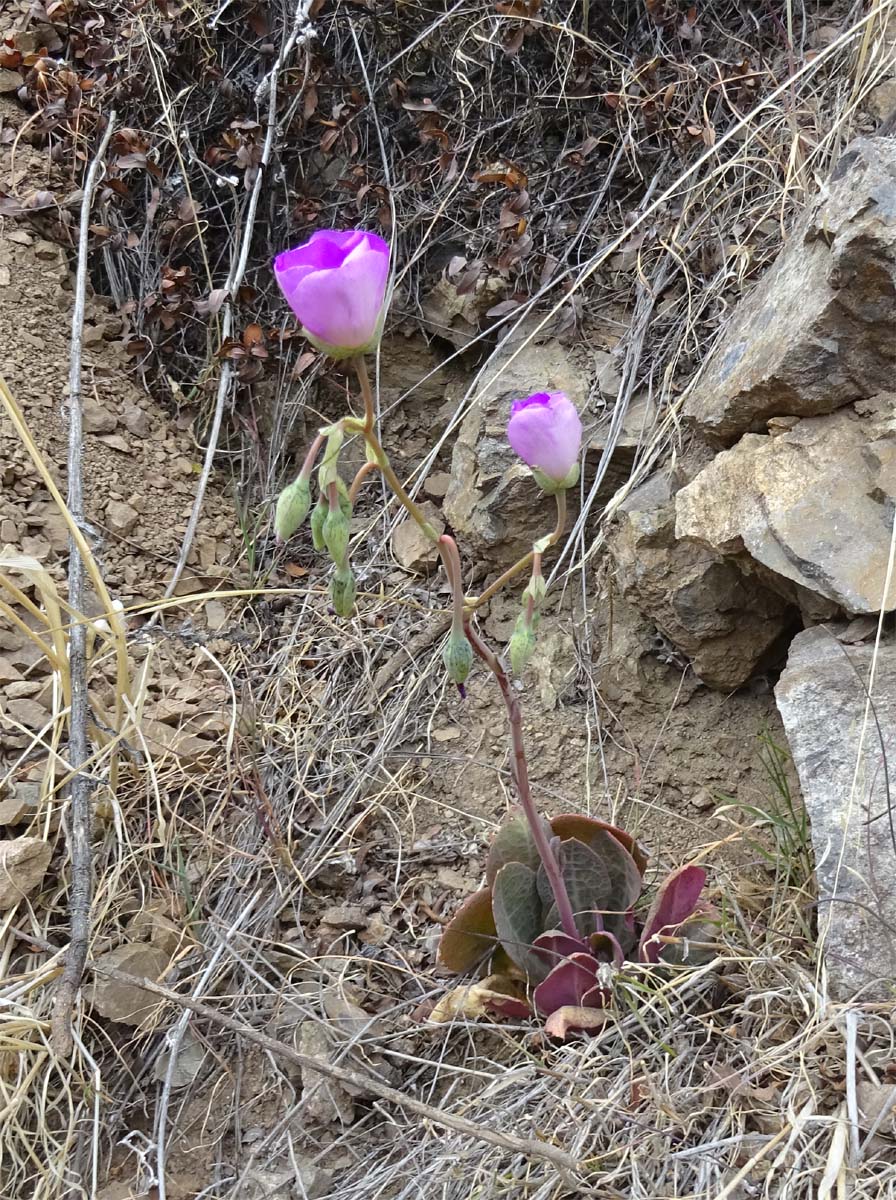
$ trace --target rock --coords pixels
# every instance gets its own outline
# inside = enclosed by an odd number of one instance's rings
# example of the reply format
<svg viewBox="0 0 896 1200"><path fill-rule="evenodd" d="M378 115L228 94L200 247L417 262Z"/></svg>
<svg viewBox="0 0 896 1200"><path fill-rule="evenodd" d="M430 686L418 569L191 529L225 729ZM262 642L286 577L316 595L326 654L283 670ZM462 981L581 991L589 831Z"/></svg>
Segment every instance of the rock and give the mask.
<svg viewBox="0 0 896 1200"><path fill-rule="evenodd" d="M303 1109L311 1119L327 1124L337 1123L346 1126L354 1123L355 1107L352 1097L342 1084L308 1066L302 1066L301 1073ZM324 1064L332 1063L337 1056L337 1052L324 1026L316 1021L306 1020L301 1023L298 1033L298 1049L300 1053Z"/></svg>
<svg viewBox="0 0 896 1200"><path fill-rule="evenodd" d="M46 874L52 854L52 848L49 843L35 837L19 837L14 839L0 842L0 911L12 908L23 898L38 889Z"/></svg>
<svg viewBox="0 0 896 1200"><path fill-rule="evenodd" d="M451 477L449 473L442 471L432 473L424 481L424 490L427 495L437 499L442 499L448 492L451 482Z"/></svg>
<svg viewBox="0 0 896 1200"><path fill-rule="evenodd" d="M93 984L87 989L89 1001L96 1013L110 1020L129 1025L137 1026L150 1015L159 1004L159 998L136 984L126 983L104 976L98 970ZM110 968L135 976L158 980L168 966L169 956L160 946L145 943L125 943L102 955L96 961L96 966Z"/></svg>
<svg viewBox="0 0 896 1200"><path fill-rule="evenodd" d="M4 794L0 802L0 827L29 824L39 813L41 790L40 783L20 780ZM58 819L54 826L51 820L51 827L58 826Z"/></svg>
<svg viewBox="0 0 896 1200"><path fill-rule="evenodd" d="M147 941L161 948L169 957L173 957L186 939L185 933L156 907L141 908L131 919L127 926L128 936L135 941Z"/></svg>
<svg viewBox="0 0 896 1200"><path fill-rule="evenodd" d="M884 120L896 110L896 80L890 79L872 89L867 98L867 106L872 115L880 121Z"/></svg>
<svg viewBox="0 0 896 1200"><path fill-rule="evenodd" d="M83 410L83 428L85 433L102 434L108 434L114 432L117 426L117 419L115 415L110 409L91 397L84 397L82 406Z"/></svg>
<svg viewBox="0 0 896 1200"><path fill-rule="evenodd" d="M782 649L781 642L793 623L793 612L786 601L717 553L676 540L676 479L659 472L631 493L620 505L615 529L611 532L608 545L616 568L616 578L625 600L654 623L658 630L689 658L697 676L710 687L732 689L742 685Z"/></svg>
<svg viewBox="0 0 896 1200"><path fill-rule="evenodd" d="M182 1036L171 1076L171 1086L176 1090L192 1084L201 1070L207 1055L206 1045L188 1026ZM153 1071L154 1078L160 1082L164 1082L168 1076L171 1059L171 1049L166 1047L155 1060Z"/></svg>
<svg viewBox="0 0 896 1200"><path fill-rule="evenodd" d="M125 1183L115 1182L100 1188L96 1193L95 1200L137 1200L137 1192Z"/></svg>
<svg viewBox="0 0 896 1200"><path fill-rule="evenodd" d="M140 516L129 504L119 501L111 501L106 507L106 522L111 531L123 537L129 535L137 525Z"/></svg>
<svg viewBox="0 0 896 1200"><path fill-rule="evenodd" d="M892 997L892 981L896 975L896 865L887 813L892 801L887 791L888 765L896 761L896 643L881 644L872 696L874 712L868 710L865 685L875 653L872 646L845 647L825 628L806 629L795 638L775 695L800 781L815 853L818 896L819 942L826 962L830 992L837 999L848 1000L861 988L863 1001L889 1001Z"/></svg>
<svg viewBox="0 0 896 1200"><path fill-rule="evenodd" d="M135 404L125 405L121 415L121 422L127 430L135 436L141 438L149 437L151 430L150 420L146 412Z"/></svg>
<svg viewBox="0 0 896 1200"><path fill-rule="evenodd" d="M46 724L49 716L48 711L40 704L34 700L27 698L9 699L5 706L8 717L18 722L28 730L39 730Z"/></svg>
<svg viewBox="0 0 896 1200"><path fill-rule="evenodd" d="M896 139L886 137L857 139L843 155L822 194L759 284L738 304L720 342L684 407L684 415L709 437L728 444L744 432L761 430L766 417L778 415L814 416L891 387L896 353L896 345L891 332L896 290Z"/></svg>
<svg viewBox="0 0 896 1200"><path fill-rule="evenodd" d="M392 548L396 561L407 570L418 570L435 565L439 558L438 549L423 533L415 521L407 516L396 527L392 536ZM440 511L432 502L427 501L419 506L428 520L440 535L445 527Z"/></svg>
<svg viewBox="0 0 896 1200"><path fill-rule="evenodd" d="M800 420L790 432L775 437L747 434L736 446L720 455L676 496L676 534L726 556L744 551L767 570L783 594L796 597L810 619L827 619L839 608L856 615L896 607L896 583L887 598L883 598L896 493L896 396L888 394L829 415Z"/></svg>
<svg viewBox="0 0 896 1200"><path fill-rule="evenodd" d="M333 1176L331 1172L321 1168L312 1162L296 1155L295 1150L291 1147L290 1162L281 1169L252 1168L242 1177L240 1192L241 1200L295 1200L299 1196L305 1200L320 1200L330 1193Z"/></svg>
<svg viewBox="0 0 896 1200"><path fill-rule="evenodd" d="M360 906L356 905L345 904L332 906L325 911L321 919L322 923L338 929L354 930L365 927L366 919Z"/></svg>
<svg viewBox="0 0 896 1200"><path fill-rule="evenodd" d="M6 657L0 657L0 685L5 685L22 679L21 673Z"/></svg>
<svg viewBox="0 0 896 1200"><path fill-rule="evenodd" d="M9 94L17 92L23 85L24 81L22 76L19 72L5 68L0 68L0 94Z"/></svg>
<svg viewBox="0 0 896 1200"><path fill-rule="evenodd" d="M533 542L551 530L554 522L553 503L541 493L528 468L515 456L505 438L511 400L531 394L534 379L543 390L566 392L582 413L590 388L588 371L575 363L570 351L555 340L542 345L528 344L518 350L510 348L491 364L478 397L461 424L452 453L451 483L444 500L445 517L465 546L497 568L529 551Z"/></svg>

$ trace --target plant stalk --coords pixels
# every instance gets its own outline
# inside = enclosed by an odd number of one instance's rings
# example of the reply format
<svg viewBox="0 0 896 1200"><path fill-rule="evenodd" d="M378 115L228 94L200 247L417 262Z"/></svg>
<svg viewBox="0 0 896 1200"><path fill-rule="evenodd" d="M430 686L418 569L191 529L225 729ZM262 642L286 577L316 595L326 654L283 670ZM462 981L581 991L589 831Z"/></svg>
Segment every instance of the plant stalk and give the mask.
<svg viewBox="0 0 896 1200"><path fill-rule="evenodd" d="M513 773L521 806L525 815L558 908L562 929L569 936L581 941L581 936L576 926L572 907L559 865L531 795L522 730L522 715L518 698L514 694L507 676L498 658L481 639L467 618L465 622L465 631L474 651L491 671L499 686L507 710L511 733Z"/></svg>
<svg viewBox="0 0 896 1200"><path fill-rule="evenodd" d="M533 563L536 551L529 552L507 570L478 597L466 599L466 612L470 614L490 599L508 583ZM548 546L553 546L561 537L565 527L567 511L565 490L560 489L555 495L557 510L557 517L555 527L548 537Z"/></svg>

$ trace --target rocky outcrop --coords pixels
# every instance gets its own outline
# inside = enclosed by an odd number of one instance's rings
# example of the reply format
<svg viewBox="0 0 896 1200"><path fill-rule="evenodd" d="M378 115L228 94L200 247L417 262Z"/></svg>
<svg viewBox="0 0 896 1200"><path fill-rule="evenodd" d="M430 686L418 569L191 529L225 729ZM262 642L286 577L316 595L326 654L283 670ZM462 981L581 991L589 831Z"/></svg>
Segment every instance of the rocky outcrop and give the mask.
<svg viewBox="0 0 896 1200"><path fill-rule="evenodd" d="M735 447L722 453L676 496L676 534L718 554L748 556L767 570L766 578L783 594L799 602L809 621L829 617L840 609L854 615L896 607L896 584L884 595L893 519L896 511L896 395L887 393L824 417L803 419L779 436L746 434Z"/></svg>
<svg viewBox="0 0 896 1200"><path fill-rule="evenodd" d="M892 387L896 350L891 320L896 300L896 138L858 139L841 158L834 174L770 271L738 307L722 341L684 407L684 414L705 436L728 444L744 433L763 429L766 418L778 415L815 416Z"/></svg>
<svg viewBox="0 0 896 1200"><path fill-rule="evenodd" d="M817 876L819 943L826 962L830 992L838 999L848 999L861 989L862 1000L891 1000L896 973L896 871L887 765L896 761L896 643L881 645L876 662L877 687L872 687L870 707L866 685L874 657L874 646L843 646L830 629L818 627L799 634L792 644L786 669L776 689L776 701L783 720L810 821Z"/></svg>
<svg viewBox="0 0 896 1200"><path fill-rule="evenodd" d="M769 658L783 649L782 640L793 627L793 610L784 599L716 552L679 541L676 537L675 476L660 472L632 492L620 506L618 520L609 542L616 569L616 580L626 600L654 623L659 631L690 659L695 674L709 686L725 689L737 688L761 669Z"/></svg>

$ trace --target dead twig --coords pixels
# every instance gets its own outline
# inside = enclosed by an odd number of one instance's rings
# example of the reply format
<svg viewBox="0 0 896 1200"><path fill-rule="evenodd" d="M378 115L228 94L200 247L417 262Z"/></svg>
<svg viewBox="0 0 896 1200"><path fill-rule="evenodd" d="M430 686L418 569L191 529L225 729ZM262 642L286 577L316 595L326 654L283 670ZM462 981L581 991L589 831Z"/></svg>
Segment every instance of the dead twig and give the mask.
<svg viewBox="0 0 896 1200"><path fill-rule="evenodd" d="M81 981L89 943L92 878L90 838L93 780L83 768L90 755L87 730L90 713L87 687L86 620L73 618L68 641L71 696L69 727L69 760L75 773L71 782L68 833L72 875L69 904L70 918L70 940L64 969L56 992L52 1024L53 1047L61 1057L67 1057L72 1050L71 1018L74 999ZM84 518L82 455L83 447L81 384L83 328L86 298L88 241L92 199L117 116L112 112L86 177L81 208L69 375L68 508L76 525L83 530ZM84 560L77 539L69 536L68 603L74 614L83 613Z"/></svg>

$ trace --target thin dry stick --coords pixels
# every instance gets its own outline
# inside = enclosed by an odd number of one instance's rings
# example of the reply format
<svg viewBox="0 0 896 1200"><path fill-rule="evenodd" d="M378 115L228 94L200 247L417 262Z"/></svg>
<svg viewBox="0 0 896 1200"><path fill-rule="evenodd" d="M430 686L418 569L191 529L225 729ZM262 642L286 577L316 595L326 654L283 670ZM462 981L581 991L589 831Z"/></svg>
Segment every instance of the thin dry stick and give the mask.
<svg viewBox="0 0 896 1200"><path fill-rule="evenodd" d="M346 1068L306 1055L234 1018L226 1015L191 996L184 996L147 978L142 978L94 963L91 968L98 974L131 986L138 986L176 1005L190 1010L252 1042L279 1059L337 1080L350 1088L369 1093L443 1127L511 1153L548 1162L562 1170L575 1172L577 1164L574 1158L558 1147L483 1127L463 1118L443 1112L384 1084L372 1076ZM30 933L27 940L38 941Z"/></svg>
<svg viewBox="0 0 896 1200"><path fill-rule="evenodd" d="M239 243L239 251L223 290L225 294L221 338L222 344L230 338L233 327L233 298L241 284L247 265L261 189L271 157L277 125L277 98L279 74L308 22L309 0L299 0L291 34L285 43L265 83L269 96L266 135ZM167 599L173 595L187 562L198 525L218 443L226 400L230 392L233 373L229 359L222 361L214 411L201 473L188 524L174 571L162 598ZM156 611L148 624L154 624L160 614Z"/></svg>
<svg viewBox="0 0 896 1200"><path fill-rule="evenodd" d="M90 714L87 686L86 620L73 618L69 634L69 663L71 691L69 726L69 760L75 773L71 781L68 838L72 872L69 902L70 938L64 969L56 992L52 1022L52 1044L57 1054L67 1058L72 1048L71 1018L74 999L80 985L89 944L92 873L90 841L93 781L84 768L90 756L87 730ZM117 116L112 112L85 181L80 218L77 271L72 326L69 383L68 488L67 505L75 523L81 528L84 520L82 455L83 447L81 381L83 327L86 297L88 238L93 194ZM84 559L77 539L69 537L68 602L74 613L83 613Z"/></svg>

